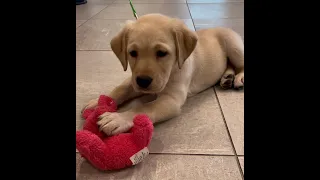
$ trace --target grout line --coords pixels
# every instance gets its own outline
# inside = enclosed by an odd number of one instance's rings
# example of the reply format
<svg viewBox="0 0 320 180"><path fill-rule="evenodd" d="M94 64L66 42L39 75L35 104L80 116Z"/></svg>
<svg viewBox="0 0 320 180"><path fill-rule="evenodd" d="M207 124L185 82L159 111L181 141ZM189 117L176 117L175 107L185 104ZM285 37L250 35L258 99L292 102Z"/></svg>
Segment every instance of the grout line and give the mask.
<svg viewBox="0 0 320 180"><path fill-rule="evenodd" d="M88 19L84 21L86 22L84 22L79 26L75 29L77 29L93 18L95 16L104 10L108 7L110 6L108 5L110 5L115 1L117 0L114 0L111 4L107 4L106 7L105 7L97 13Z"/></svg>
<svg viewBox="0 0 320 180"><path fill-rule="evenodd" d="M150 154L159 155L185 155L200 156L222 156L231 157L236 156L245 158L244 157L244 155L236 155L232 154L234 155L226 154L211 154L197 153L193 154L187 153L178 153L162 152L150 152ZM79 153L77 149L76 148L76 153Z"/></svg>
<svg viewBox="0 0 320 180"><path fill-rule="evenodd" d="M227 130L228 136L230 140L234 154L237 163L238 169L240 172L240 173L242 180L244 180L244 174L238 157L237 153L235 149L234 144L232 140L231 135L228 128L222 108L220 104L220 102L217 95L215 88L213 86L213 88L215 95L216 99L217 99L221 114L222 114L223 119L225 126ZM193 24L195 30L197 30L195 26L193 18L189 7L189 3L187 3L188 10Z"/></svg>
<svg viewBox="0 0 320 180"><path fill-rule="evenodd" d="M244 180L244 175L241 167L240 162L238 158L237 152L236 152L233 141L232 142L232 138L227 125L224 114L222 110L222 108L216 92L215 87L213 87L213 88L215 95L216 99L217 99L221 114L222 114L223 119L225 126L227 130L228 136L230 140L236 161L238 166L238 171L239 169L242 180ZM195 30L197 30L195 26L193 18L189 7L189 3L187 3L188 10L193 24Z"/></svg>
<svg viewBox="0 0 320 180"><path fill-rule="evenodd" d="M196 29L192 15L190 10L189 5L190 4L186 3L189 13L190 17L192 21L192 23L194 27L194 28L196 32Z"/></svg>
<svg viewBox="0 0 320 180"><path fill-rule="evenodd" d="M244 173L242 167L240 163L239 156L236 156L236 160L238 165L238 168L242 177L243 180L244 180Z"/></svg>
<svg viewBox="0 0 320 180"><path fill-rule="evenodd" d="M215 96L217 100L220 110L220 111L222 115L225 126L227 130L227 133L231 143L232 147L233 150L236 157L237 165L238 163L238 168L240 172L242 179L244 180L244 175L241 167L240 162L238 158L238 157L233 141L228 127L223 111L219 100L216 92L215 87L213 87L214 93L215 91Z"/></svg>
<svg viewBox="0 0 320 180"><path fill-rule="evenodd" d="M205 156L212 157L210 156L225 157L236 157L236 155L220 154L196 154L180 153L165 153L167 152L161 153L162 152L158 153L154 153L150 152L149 154L158 155L174 155L189 156ZM77 149L76 152L77 153L79 153Z"/></svg>
<svg viewBox="0 0 320 180"><path fill-rule="evenodd" d="M198 153L194 154L184 153L174 153L166 152L154 153L150 152L150 154L161 155L180 155L195 156L225 156L232 157L236 155L224 154L208 154Z"/></svg>
<svg viewBox="0 0 320 180"><path fill-rule="evenodd" d="M239 156L238 154L237 161L239 161L241 171L243 175L243 179L244 177L244 168L243 170L244 166L242 169L242 166L241 166L239 158L242 157L244 162L244 156Z"/></svg>

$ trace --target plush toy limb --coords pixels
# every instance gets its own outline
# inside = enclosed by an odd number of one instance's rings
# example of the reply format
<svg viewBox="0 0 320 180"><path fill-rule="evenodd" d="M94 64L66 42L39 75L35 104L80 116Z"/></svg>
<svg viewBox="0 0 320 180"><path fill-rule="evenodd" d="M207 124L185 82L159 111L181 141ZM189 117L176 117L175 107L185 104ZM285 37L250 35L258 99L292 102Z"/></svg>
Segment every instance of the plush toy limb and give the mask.
<svg viewBox="0 0 320 180"><path fill-rule="evenodd" d="M115 112L117 109L117 105L115 101L114 102L113 98L103 95L102 94L99 98L98 103L98 108L102 108L102 109L107 111L110 112Z"/></svg>
<svg viewBox="0 0 320 180"><path fill-rule="evenodd" d="M124 143L118 139L114 140L109 144L104 141L94 134L86 130L76 131L76 147L81 155L89 161L92 165L101 170L112 170L121 169L133 165L129 158L128 159L124 153L123 155L123 150L119 152L122 148L117 148L118 144ZM125 148L126 145L123 144L119 147ZM126 138L122 139L126 142Z"/></svg>
<svg viewBox="0 0 320 180"><path fill-rule="evenodd" d="M134 119L133 124L134 122L134 126L131 130L131 132L134 138L136 144L141 148L148 146L152 138L153 129L153 125L152 122L147 115L146 115L140 114L142 115L137 115Z"/></svg>
<svg viewBox="0 0 320 180"><path fill-rule="evenodd" d="M98 115L96 111L94 112L92 112L87 118L83 126L83 130L85 130L89 131L94 134L98 136L100 138L104 138L106 135L102 132L99 130L99 128L96 123L98 118Z"/></svg>
<svg viewBox="0 0 320 180"><path fill-rule="evenodd" d="M90 115L91 114L94 112L94 109L87 109L82 112L82 117L85 119L87 119Z"/></svg>
<svg viewBox="0 0 320 180"><path fill-rule="evenodd" d="M92 164L98 168L103 170L107 168L104 162L107 162L108 157L106 153L106 148L107 148L104 142L97 136L89 131L84 130L82 131L77 131L76 134L76 147L81 155L91 162Z"/></svg>
<svg viewBox="0 0 320 180"><path fill-rule="evenodd" d="M103 95L101 95L98 101L98 107L95 108L97 109L88 109L84 110L83 115L83 116L86 120L84 124L83 129L89 131L93 133L101 138L105 137L105 134L102 132L100 132L99 128L96 123L98 119L99 116L105 112L114 112L117 110L117 106L115 101L111 98L107 96Z"/></svg>

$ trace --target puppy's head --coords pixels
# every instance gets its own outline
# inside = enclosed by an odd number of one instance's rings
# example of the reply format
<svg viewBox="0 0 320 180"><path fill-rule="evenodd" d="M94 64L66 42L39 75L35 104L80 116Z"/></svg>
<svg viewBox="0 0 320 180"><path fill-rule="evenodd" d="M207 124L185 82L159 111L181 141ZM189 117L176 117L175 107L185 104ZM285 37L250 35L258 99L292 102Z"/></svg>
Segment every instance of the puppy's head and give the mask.
<svg viewBox="0 0 320 180"><path fill-rule="evenodd" d="M128 22L118 35L111 40L111 47L123 66L124 71L126 71L129 63L132 73L132 83L135 91L146 93L159 93L164 89L170 77L173 68L182 68L184 62L189 56L195 48L197 41L197 37L196 33L188 29L182 21L164 16L159 14L151 14L142 16L136 21Z"/></svg>

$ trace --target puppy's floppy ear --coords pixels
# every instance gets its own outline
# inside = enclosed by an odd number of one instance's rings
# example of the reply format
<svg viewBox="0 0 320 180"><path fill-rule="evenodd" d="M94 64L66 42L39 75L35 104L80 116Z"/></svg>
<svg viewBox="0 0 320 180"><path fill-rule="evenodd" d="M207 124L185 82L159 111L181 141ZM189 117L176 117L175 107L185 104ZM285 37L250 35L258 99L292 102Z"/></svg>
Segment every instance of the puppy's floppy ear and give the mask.
<svg viewBox="0 0 320 180"><path fill-rule="evenodd" d="M175 38L176 54L179 68L181 69L184 62L190 55L192 53L196 46L198 39L197 34L193 31L190 30L181 20L175 19L173 21L173 37Z"/></svg>
<svg viewBox="0 0 320 180"><path fill-rule="evenodd" d="M132 21L127 21L123 29L113 38L112 39L110 43L112 51L113 51L120 61L123 67L124 71L128 70L127 69L128 64L127 55L127 35L129 30L131 26L134 22Z"/></svg>

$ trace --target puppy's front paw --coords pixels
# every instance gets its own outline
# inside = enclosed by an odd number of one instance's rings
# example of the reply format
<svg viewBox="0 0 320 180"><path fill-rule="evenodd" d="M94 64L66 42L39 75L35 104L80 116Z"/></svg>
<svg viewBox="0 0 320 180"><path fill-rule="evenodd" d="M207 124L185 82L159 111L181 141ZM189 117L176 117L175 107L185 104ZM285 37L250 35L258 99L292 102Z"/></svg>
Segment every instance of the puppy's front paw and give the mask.
<svg viewBox="0 0 320 180"><path fill-rule="evenodd" d="M102 131L107 135L109 136L119 134L127 131L131 128L133 127L133 118L131 114L124 112L125 113L107 112L100 116L98 121L97 123L99 126L100 131Z"/></svg>

